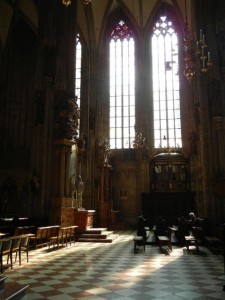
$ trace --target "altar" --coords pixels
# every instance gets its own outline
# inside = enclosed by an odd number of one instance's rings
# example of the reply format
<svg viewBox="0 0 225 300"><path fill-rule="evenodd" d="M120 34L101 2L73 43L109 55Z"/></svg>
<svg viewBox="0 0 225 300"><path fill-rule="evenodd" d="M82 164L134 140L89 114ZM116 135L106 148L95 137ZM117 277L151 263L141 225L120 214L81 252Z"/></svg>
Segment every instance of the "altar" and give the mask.
<svg viewBox="0 0 225 300"><path fill-rule="evenodd" d="M73 207L73 203L74 199L70 198L55 198L53 202L52 200L51 215L50 224L60 224L60 226L65 227L75 225L79 226L79 228L77 228L77 231L84 231L89 228L93 228L93 222L94 218L95 210L87 210L84 208L77 208Z"/></svg>
<svg viewBox="0 0 225 300"><path fill-rule="evenodd" d="M81 232L91 228L93 227L93 220L95 212L95 210L82 210L76 209L78 210L74 210L74 224L78 226L77 231Z"/></svg>

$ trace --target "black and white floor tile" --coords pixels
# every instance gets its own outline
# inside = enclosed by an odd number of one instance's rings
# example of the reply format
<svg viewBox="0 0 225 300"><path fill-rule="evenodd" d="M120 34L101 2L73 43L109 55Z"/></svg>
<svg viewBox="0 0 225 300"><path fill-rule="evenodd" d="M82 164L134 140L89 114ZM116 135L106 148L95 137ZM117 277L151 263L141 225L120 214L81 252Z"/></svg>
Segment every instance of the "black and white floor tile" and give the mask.
<svg viewBox="0 0 225 300"><path fill-rule="evenodd" d="M117 238L111 243L76 243L63 248L49 251L47 247L29 251L29 263L26 262L25 256L23 256L22 265L15 264L13 270L7 269L4 273L7 278L7 282L15 282L23 285L29 284L28 294L23 299L32 300L36 299L69 300L73 299L94 300L112 299L123 300L143 300L147 299L156 300L191 300L202 300L225 299L225 292L222 285L225 285L224 264L222 253L216 253L201 245L199 254L192 251L188 253L185 247L174 245L172 253L160 252L156 244L146 245L145 253L141 247L135 254L133 247L133 238L135 231L120 231Z"/></svg>

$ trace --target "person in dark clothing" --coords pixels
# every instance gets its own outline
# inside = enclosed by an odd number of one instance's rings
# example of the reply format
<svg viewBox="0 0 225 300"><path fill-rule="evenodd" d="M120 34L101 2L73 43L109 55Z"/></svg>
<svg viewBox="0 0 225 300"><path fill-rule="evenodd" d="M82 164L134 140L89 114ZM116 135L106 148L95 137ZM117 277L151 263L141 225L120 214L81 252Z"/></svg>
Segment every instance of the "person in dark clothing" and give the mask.
<svg viewBox="0 0 225 300"><path fill-rule="evenodd" d="M192 212L190 212L189 215L188 223L192 226L195 226L196 224L197 219L194 213Z"/></svg>
<svg viewBox="0 0 225 300"><path fill-rule="evenodd" d="M155 235L158 236L166 236L168 232L168 226L166 221L165 221L160 215L156 221L155 228Z"/></svg>
<svg viewBox="0 0 225 300"><path fill-rule="evenodd" d="M147 233L146 235L145 223L146 225L146 220L143 215L142 215L138 217L137 224L137 236L143 236L144 239L146 239Z"/></svg>

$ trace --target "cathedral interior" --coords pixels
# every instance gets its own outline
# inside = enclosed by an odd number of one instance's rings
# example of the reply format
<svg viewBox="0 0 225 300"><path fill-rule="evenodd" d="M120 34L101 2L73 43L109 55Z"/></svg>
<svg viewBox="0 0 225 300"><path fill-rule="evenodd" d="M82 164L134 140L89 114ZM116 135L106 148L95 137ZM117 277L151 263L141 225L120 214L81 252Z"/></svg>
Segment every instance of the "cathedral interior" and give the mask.
<svg viewBox="0 0 225 300"><path fill-rule="evenodd" d="M93 224L101 227L134 226L139 215L143 214L150 224L156 216L162 215L172 221L178 216L187 216L191 210L200 218L209 218L215 233L225 220L225 20L225 2L221 0L93 0L89 1L73 0L0 0L0 145L0 214L2 219L9 217L26 218L39 225L76 223L76 211L94 211Z"/></svg>

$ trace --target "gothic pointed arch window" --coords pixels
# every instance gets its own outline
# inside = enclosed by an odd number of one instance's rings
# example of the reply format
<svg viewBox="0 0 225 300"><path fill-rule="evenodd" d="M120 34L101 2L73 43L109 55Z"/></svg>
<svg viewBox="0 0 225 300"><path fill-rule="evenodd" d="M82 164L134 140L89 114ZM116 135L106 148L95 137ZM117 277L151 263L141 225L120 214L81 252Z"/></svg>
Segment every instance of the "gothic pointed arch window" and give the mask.
<svg viewBox="0 0 225 300"><path fill-rule="evenodd" d="M120 18L111 31L109 45L109 83L110 87L109 92L110 99L109 110L109 140L111 149L121 149L130 148L135 135L134 124L135 126L135 44L134 35L132 29L124 18Z"/></svg>
<svg viewBox="0 0 225 300"><path fill-rule="evenodd" d="M171 19L163 14L158 18L153 27L153 31L151 39L152 63L152 75L153 97L154 136L154 147L159 149L162 148L181 148L182 146L181 126L180 105L180 94L179 65L178 56L179 58L178 33Z"/></svg>

